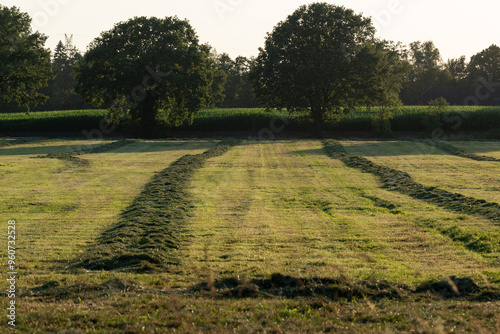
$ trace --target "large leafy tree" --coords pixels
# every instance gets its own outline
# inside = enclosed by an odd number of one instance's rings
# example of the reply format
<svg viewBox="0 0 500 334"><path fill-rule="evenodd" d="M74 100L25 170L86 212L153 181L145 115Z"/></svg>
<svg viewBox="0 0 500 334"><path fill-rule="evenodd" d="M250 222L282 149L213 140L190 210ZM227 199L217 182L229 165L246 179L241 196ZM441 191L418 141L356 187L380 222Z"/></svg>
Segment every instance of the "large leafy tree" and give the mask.
<svg viewBox="0 0 500 334"><path fill-rule="evenodd" d="M402 76L400 72L402 61L398 51L387 43L375 40L374 35L375 31L370 19L357 14L353 10L325 3L315 3L308 6L302 6L284 21L279 23L267 37L264 47L252 67L250 75L256 95L262 104L275 108L286 108L290 110L305 110L310 112L312 119L319 125L329 117L352 109L359 106L397 103Z"/></svg>
<svg viewBox="0 0 500 334"><path fill-rule="evenodd" d="M48 81L53 75L50 60L50 50L44 48L46 37L38 32L33 32L31 28L31 19L28 14L20 12L18 8L14 7L10 8L0 5L0 105L15 105L28 109L31 107L43 103L48 98L39 92L40 88L46 86Z"/></svg>
<svg viewBox="0 0 500 334"><path fill-rule="evenodd" d="M89 102L98 105L111 103L110 118L115 121L128 117L138 122L143 134L147 135L160 123L178 126L187 120L192 121L193 115L206 104L209 97L212 81L212 72L208 63L210 47L199 45L197 36L188 21L172 17L162 19L156 18L137 17L128 21L117 24L112 30L102 33L100 37L94 40L82 61L75 68L78 92Z"/></svg>
<svg viewBox="0 0 500 334"><path fill-rule="evenodd" d="M472 57L470 62L468 65L468 83L472 85L478 84L479 80L483 79L484 81L492 83L496 83L500 82L500 49L497 45L493 45L488 48L480 52Z"/></svg>

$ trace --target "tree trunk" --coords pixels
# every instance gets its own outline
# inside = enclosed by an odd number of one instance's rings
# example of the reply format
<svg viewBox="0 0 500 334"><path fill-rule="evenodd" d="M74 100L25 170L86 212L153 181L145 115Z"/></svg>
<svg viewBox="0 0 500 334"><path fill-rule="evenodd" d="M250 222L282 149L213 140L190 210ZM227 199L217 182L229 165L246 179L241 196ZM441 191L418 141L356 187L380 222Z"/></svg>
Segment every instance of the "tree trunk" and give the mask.
<svg viewBox="0 0 500 334"><path fill-rule="evenodd" d="M157 126L156 122L155 111L154 109L156 100L149 92L146 97L142 103L141 117L140 126L140 130L141 136L145 138L149 138L153 136L155 132Z"/></svg>
<svg viewBox="0 0 500 334"><path fill-rule="evenodd" d="M323 112L322 108L316 106L312 106L314 107L311 107L311 116L314 122L314 129L315 135L320 136L322 135L323 129Z"/></svg>

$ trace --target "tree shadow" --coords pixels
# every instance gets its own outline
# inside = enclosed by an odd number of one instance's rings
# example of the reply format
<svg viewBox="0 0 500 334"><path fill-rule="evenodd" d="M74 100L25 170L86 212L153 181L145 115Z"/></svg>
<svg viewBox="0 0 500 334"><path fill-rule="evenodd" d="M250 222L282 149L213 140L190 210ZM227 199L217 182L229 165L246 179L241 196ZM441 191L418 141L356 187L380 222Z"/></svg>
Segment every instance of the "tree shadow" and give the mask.
<svg viewBox="0 0 500 334"><path fill-rule="evenodd" d="M486 154L494 152L500 152L500 142L497 151L492 151L492 147L484 147L484 149L477 147L471 147L466 150L453 146L453 142L441 142L446 145L439 146L431 142L419 141L389 140L372 140L367 141L351 141L349 146L345 145L344 146L348 153L368 157L395 156L419 156L428 155L432 156L445 155L456 155L464 157L468 154L470 155L479 154Z"/></svg>
<svg viewBox="0 0 500 334"><path fill-rule="evenodd" d="M73 145L69 140L68 145L56 146L44 145L25 147L18 147L10 148L8 147L0 148L0 156L45 155L63 153L68 153L85 150L87 154L92 154L113 153L120 154L165 152L181 150L191 150L208 149L217 143L217 140L193 140L187 139L185 140L173 140L151 141L139 141L111 150L104 152L99 152L99 148L111 142L107 141L102 143L86 145L82 144L81 140L75 140Z"/></svg>
<svg viewBox="0 0 500 334"><path fill-rule="evenodd" d="M344 146L348 153L355 155L363 156L368 157L391 156L404 156L427 155L446 155L447 153L441 150L422 143L421 142L422 146L407 151L401 150L381 150L380 143L363 142L359 142L359 144L348 146ZM302 155L311 155L320 156L322 155L327 156L327 152L323 148L317 149L299 150L291 152L292 153Z"/></svg>

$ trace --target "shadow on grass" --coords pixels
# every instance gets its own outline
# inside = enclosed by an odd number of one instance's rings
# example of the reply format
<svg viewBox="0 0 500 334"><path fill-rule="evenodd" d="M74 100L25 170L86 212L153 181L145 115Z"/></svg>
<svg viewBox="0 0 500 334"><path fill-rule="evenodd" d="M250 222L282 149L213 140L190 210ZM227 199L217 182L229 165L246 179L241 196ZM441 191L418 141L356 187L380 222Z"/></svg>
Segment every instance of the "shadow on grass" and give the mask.
<svg viewBox="0 0 500 334"><path fill-rule="evenodd" d="M459 149L452 144L444 141L434 140L407 140L407 141L399 139L364 139L362 140L351 140L350 147L354 150L363 152L362 156L373 157L396 156L409 156L432 155L436 156L441 155L454 155L479 161L500 161L499 159L478 154L483 153L490 153L492 149L487 149L481 150L476 147L467 151ZM384 143L388 144L392 143L395 145L392 150L389 146L384 146ZM402 145L411 145L403 149ZM500 151L500 144L497 149ZM401 148L397 146L401 144Z"/></svg>
<svg viewBox="0 0 500 334"><path fill-rule="evenodd" d="M145 153L162 152L175 151L180 149L187 150L196 150L200 148L192 145L193 142L197 142L199 140L188 140L148 141L122 140L115 141L114 143L122 142L127 142L134 145L128 145L126 149L121 152L120 147L109 148L105 151L100 151L99 148L113 143L107 144L98 143L89 145L80 140L75 140L75 144L73 145L71 140L63 140L69 144L60 146L36 146L12 148L6 148L0 149L0 156L34 155L44 155L64 153L73 153L77 151L84 151L88 154L93 153L106 153L111 151L115 151L112 153ZM32 141L25 141L14 145L34 142ZM13 144L8 146L13 146Z"/></svg>
<svg viewBox="0 0 500 334"><path fill-rule="evenodd" d="M363 152L362 156L371 157L409 156L420 156L425 155L430 156L449 155L449 154L466 158L478 161L500 161L500 159L496 159L496 158L477 154L480 153L488 153L492 150L475 150L478 152L467 152L459 149L448 143L441 141L426 140L422 141L387 140L379 139L366 139L373 142L360 141L358 142L351 142L351 149L358 151ZM312 149L310 150L300 150L292 152L301 155L326 155L325 151L322 149ZM388 142L400 143L404 145L410 144L407 149L400 148L396 149L391 149L388 147L380 146Z"/></svg>
<svg viewBox="0 0 500 334"><path fill-rule="evenodd" d="M85 167L90 165L90 161L79 157L88 154L99 153L103 153L115 150L134 143L134 141L130 140L122 140L102 145L93 145L80 150L61 153L51 153L46 155L42 155L35 157L38 158L57 159L65 161L75 166L80 167Z"/></svg>

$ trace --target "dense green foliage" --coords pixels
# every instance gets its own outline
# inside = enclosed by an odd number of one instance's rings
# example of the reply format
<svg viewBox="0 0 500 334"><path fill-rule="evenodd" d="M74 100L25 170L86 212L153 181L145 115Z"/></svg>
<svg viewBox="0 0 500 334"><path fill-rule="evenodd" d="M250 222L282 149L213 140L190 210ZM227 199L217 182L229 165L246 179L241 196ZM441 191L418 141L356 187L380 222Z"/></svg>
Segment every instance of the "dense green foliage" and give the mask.
<svg viewBox="0 0 500 334"><path fill-rule="evenodd" d="M148 135L160 123L179 125L188 120L205 105L210 93L210 87L212 82L211 73L207 65L209 52L208 46L200 46L195 32L187 21L172 17L162 19L139 17L116 25L112 30L103 33L92 43L83 60L76 68L77 91L89 102L98 105L111 102L110 117L116 124L126 117L136 122L144 135Z"/></svg>
<svg viewBox="0 0 500 334"><path fill-rule="evenodd" d="M480 52L472 57L470 62L468 65L468 83L472 85L477 84L479 79L481 78L489 83L500 83L500 49L497 45L493 45L488 48Z"/></svg>
<svg viewBox="0 0 500 334"><path fill-rule="evenodd" d="M81 60L82 56L76 47L72 44L72 38L66 37L66 43L60 41L54 51L52 62L52 66L55 73L55 78L49 81L49 85L44 91L49 97L47 103L43 106L43 110L68 110L83 109L85 105L84 99L75 92L75 87L76 83L74 78L73 69L77 62Z"/></svg>
<svg viewBox="0 0 500 334"><path fill-rule="evenodd" d="M76 83L74 77L74 66L82 59L82 55L73 43L73 37L65 36L65 44L60 40L51 56L51 64L54 77L48 81L47 87L44 87L39 90L40 93L47 97L46 101L38 105L33 105L30 109L33 111L69 110L87 109L92 106L85 103L84 99L75 92ZM8 112L22 112L22 108L11 104L5 111Z"/></svg>
<svg viewBox="0 0 500 334"><path fill-rule="evenodd" d="M418 105L421 101L421 97L427 90L433 86L443 86L448 84L452 81L450 72L446 70L442 61L440 53L432 41L425 42L415 42L410 44L409 49L409 60L412 68L406 78L401 95L403 103L409 105Z"/></svg>
<svg viewBox="0 0 500 334"><path fill-rule="evenodd" d="M31 18L25 13L20 12L18 8L14 7L10 8L0 5L0 110L6 107L18 106L29 110L30 106L39 104L45 102L47 97L40 93L39 89L47 85L47 82L53 75L50 62L50 51L44 48L47 37L38 32L33 32L31 28Z"/></svg>
<svg viewBox="0 0 500 334"><path fill-rule="evenodd" d="M74 110L72 111L33 112L29 114L23 113L14 113L0 114L0 132L28 132L32 133L41 132L62 132L66 131L71 132L81 131L85 129L89 130L99 128L99 124L106 116L107 110Z"/></svg>
<svg viewBox="0 0 500 334"><path fill-rule="evenodd" d="M185 123L176 130L181 131L215 132L232 131L253 131L257 132L264 129L280 128L285 124L285 131L307 131L311 129L311 122L305 113L281 111L269 111L256 108L254 109L204 109L195 115L192 124ZM85 130L100 129L100 124L107 114L107 110L82 110L74 111L35 112L29 115L22 113L0 114L0 132L78 132ZM500 128L500 107L448 107L432 114L438 118L437 123L441 129L458 133L462 131L487 131ZM393 131L426 131L426 121L431 111L428 107L402 107L396 112L390 112L390 125ZM358 111L342 116L338 122L327 124L325 128L336 131L373 131L373 123L384 109L380 108L362 108Z"/></svg>
<svg viewBox="0 0 500 334"><path fill-rule="evenodd" d="M217 73L221 73L222 77L224 78L220 86L220 98L213 103L211 107L236 108L253 108L258 106L258 105L253 92L253 87L248 77L252 62L253 61L245 57L238 57L234 60L227 54L224 53L215 57Z"/></svg>
<svg viewBox="0 0 500 334"><path fill-rule="evenodd" d="M422 96L426 91L432 87L446 86L457 87L465 87L480 86L486 88L491 93L500 80L500 47L493 45L471 57L470 62L467 62L465 55L455 59L450 59L444 64L439 51L432 41L422 42L418 41L410 44L407 54L410 65L410 71L406 78L400 95L404 104L409 105L416 105L422 103Z"/></svg>
<svg viewBox="0 0 500 334"><path fill-rule="evenodd" d="M17 8L0 6L0 112L87 109L92 102L103 108L110 108L109 118L118 123L125 119L133 119L132 128L144 128L146 133L157 124L179 125L188 120L201 108L253 108L263 105L273 108L308 111L317 123L326 122L360 106L394 106L400 98L405 105L422 105L424 92L435 86L480 87L488 96L496 89L500 80L500 48L494 44L473 56L469 62L464 56L444 62L437 47L430 41L411 43L407 49L391 42L375 40L371 20L349 9L324 3L315 3L298 9L270 33L258 58L237 57L233 60L226 53L218 54L207 45L199 46L197 37L188 22L173 18L158 19L136 18L120 23L94 40L85 58L78 67L79 87L75 90L74 66L83 58L69 38L58 44L51 58L49 50L43 47L47 37L31 30L31 18ZM494 98L475 105L497 105L498 99ZM376 125L386 127L388 118L382 115Z"/></svg>

